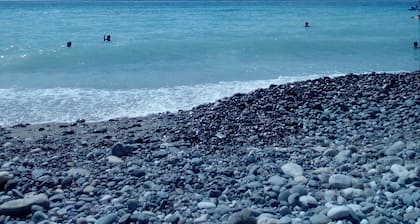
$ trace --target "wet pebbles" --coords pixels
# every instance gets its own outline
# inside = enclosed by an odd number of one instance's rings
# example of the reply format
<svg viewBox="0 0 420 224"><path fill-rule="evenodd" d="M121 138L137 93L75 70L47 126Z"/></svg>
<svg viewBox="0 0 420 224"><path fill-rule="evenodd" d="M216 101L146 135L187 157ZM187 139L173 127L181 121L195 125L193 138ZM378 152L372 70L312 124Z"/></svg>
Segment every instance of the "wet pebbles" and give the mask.
<svg viewBox="0 0 420 224"><path fill-rule="evenodd" d="M96 123L88 123L82 119L69 124L18 125L0 128L0 223L229 223L233 224L254 223L300 223L304 224L343 223L420 223L420 73L414 73L349 75L333 78L325 78L272 86L245 94L239 94L186 111L158 114L140 118L122 118Z"/></svg>

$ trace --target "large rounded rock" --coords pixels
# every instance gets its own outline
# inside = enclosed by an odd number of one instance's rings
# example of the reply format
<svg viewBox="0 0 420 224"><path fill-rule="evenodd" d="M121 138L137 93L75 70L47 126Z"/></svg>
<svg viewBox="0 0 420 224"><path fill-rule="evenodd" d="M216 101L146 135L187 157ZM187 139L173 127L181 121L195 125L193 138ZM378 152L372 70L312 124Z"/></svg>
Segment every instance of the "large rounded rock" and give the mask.
<svg viewBox="0 0 420 224"><path fill-rule="evenodd" d="M352 209L346 206L334 206L328 211L327 216L333 220L337 220L346 219L352 221L358 222L358 218L355 213Z"/></svg>
<svg viewBox="0 0 420 224"><path fill-rule="evenodd" d="M31 213L31 208L33 205L37 205L47 209L49 208L49 201L47 195L43 194L38 194L40 195L35 195L30 197L8 201L0 205L0 214L9 216L18 217L24 217L29 214Z"/></svg>
<svg viewBox="0 0 420 224"><path fill-rule="evenodd" d="M281 170L287 175L294 177L302 176L303 174L303 168L299 165L295 163L290 162L286 164L284 164L281 168Z"/></svg>
<svg viewBox="0 0 420 224"><path fill-rule="evenodd" d="M391 156L395 155L399 152L405 148L405 143L401 141L398 141L394 143L386 150L385 151L385 155Z"/></svg>
<svg viewBox="0 0 420 224"><path fill-rule="evenodd" d="M252 217L251 211L247 209L243 209L243 210L237 213L234 213L229 219L228 224L257 224L257 220L253 215Z"/></svg>
<svg viewBox="0 0 420 224"><path fill-rule="evenodd" d="M6 184L13 176L12 174L6 171L0 171L0 190L3 190Z"/></svg>
<svg viewBox="0 0 420 224"><path fill-rule="evenodd" d="M331 175L329 179L329 183L330 187L335 188L341 189L343 188L347 188L352 186L352 177L350 176L345 175L341 174L333 174L335 175Z"/></svg>
<svg viewBox="0 0 420 224"><path fill-rule="evenodd" d="M112 146L111 151L111 155L119 157L123 156L127 156L130 155L135 148L133 146L129 145L124 145L120 143L116 143L116 144Z"/></svg>

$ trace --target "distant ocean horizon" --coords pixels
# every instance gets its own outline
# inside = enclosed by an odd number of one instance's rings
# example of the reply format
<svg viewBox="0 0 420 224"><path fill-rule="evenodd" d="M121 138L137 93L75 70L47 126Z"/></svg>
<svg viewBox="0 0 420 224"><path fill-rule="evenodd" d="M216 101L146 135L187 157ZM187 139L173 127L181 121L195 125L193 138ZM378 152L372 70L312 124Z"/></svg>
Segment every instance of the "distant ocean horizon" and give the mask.
<svg viewBox="0 0 420 224"><path fill-rule="evenodd" d="M241 92L247 92L274 84L352 73L412 71L420 69L420 49L413 49L413 41L420 41L420 20L413 19L420 11L409 11L409 7L420 3L416 1L398 0L363 0L350 1L336 0L318 1L314 0L212 1L198 0L122 1L109 0L93 1L52 1L0 1L0 125L7 126L22 123L68 122L80 119L99 121L119 117L145 116L149 114L190 108ZM104 42L102 37L107 34L111 35L111 42ZM71 48L65 47L68 41L72 42ZM305 21L311 26L304 28Z"/></svg>

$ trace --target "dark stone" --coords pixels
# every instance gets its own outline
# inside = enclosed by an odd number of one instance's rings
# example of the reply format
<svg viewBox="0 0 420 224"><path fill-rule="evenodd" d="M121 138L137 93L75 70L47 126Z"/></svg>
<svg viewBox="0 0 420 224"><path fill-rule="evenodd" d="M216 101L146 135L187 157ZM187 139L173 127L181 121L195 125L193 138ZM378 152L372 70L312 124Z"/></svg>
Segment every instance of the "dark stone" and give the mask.
<svg viewBox="0 0 420 224"><path fill-rule="evenodd" d="M133 199L129 199L127 202L127 206L130 211L135 211L139 206L139 204L137 200Z"/></svg>
<svg viewBox="0 0 420 224"><path fill-rule="evenodd" d="M96 224L113 224L115 220L116 222L117 216L117 214L116 213L113 213L106 215L97 220Z"/></svg>
<svg viewBox="0 0 420 224"><path fill-rule="evenodd" d="M111 151L111 155L120 157L122 156L126 156L130 155L135 148L133 146L129 145L124 145L120 143L116 143L116 144L112 146Z"/></svg>

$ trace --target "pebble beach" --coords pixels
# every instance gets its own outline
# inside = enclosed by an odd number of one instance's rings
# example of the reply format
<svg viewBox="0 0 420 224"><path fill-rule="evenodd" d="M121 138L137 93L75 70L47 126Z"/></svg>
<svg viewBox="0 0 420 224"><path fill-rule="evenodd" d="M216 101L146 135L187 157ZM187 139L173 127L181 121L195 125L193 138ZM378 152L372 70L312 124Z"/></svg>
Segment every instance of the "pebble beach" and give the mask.
<svg viewBox="0 0 420 224"><path fill-rule="evenodd" d="M132 118L119 118L93 123L80 119L71 123L21 124L0 128L0 223L96 223L100 224L123 223L163 223L296 224L358 223L367 224L397 223L420 224L420 71L408 73L387 73L351 74L332 78L328 77L279 85L274 85L245 94L238 94L183 111Z"/></svg>

